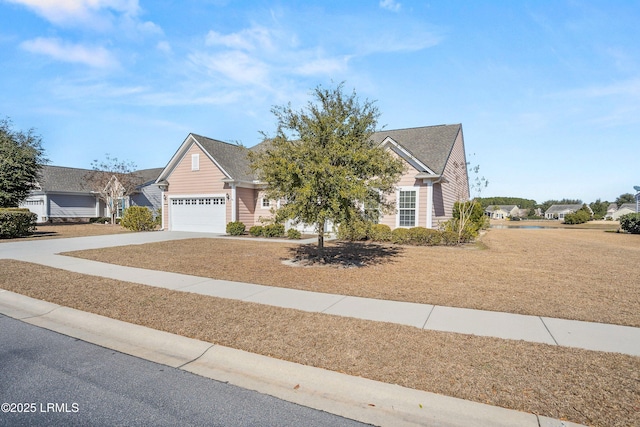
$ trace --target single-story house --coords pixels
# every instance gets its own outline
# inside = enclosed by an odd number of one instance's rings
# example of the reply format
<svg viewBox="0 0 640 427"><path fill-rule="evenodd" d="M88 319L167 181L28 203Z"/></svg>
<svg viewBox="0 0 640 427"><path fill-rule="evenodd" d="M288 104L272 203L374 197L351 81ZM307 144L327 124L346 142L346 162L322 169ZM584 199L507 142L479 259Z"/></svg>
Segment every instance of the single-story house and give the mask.
<svg viewBox="0 0 640 427"><path fill-rule="evenodd" d="M610 215L613 220L617 220L622 216L626 214L632 213L636 213L637 211L637 204L635 203L627 203L623 204Z"/></svg>
<svg viewBox="0 0 640 427"><path fill-rule="evenodd" d="M485 210L485 215L492 219L505 219L511 217L520 217L520 208L516 205L489 205Z"/></svg>
<svg viewBox="0 0 640 427"><path fill-rule="evenodd" d="M162 190L163 216L162 227L167 230L200 231L224 233L228 222L241 221L248 227L261 223L261 219L272 217L270 209L279 204L264 197L265 185L251 172L247 155L249 151L258 149L263 143L251 148L247 148L191 133L184 140L156 181ZM382 216L378 221L393 228L420 226L432 228L452 217L452 209L455 201L469 199L469 188L462 125L454 124L375 132L373 140L403 160L406 165L406 170L398 182L396 192L391 196L397 207L395 214Z"/></svg>
<svg viewBox="0 0 640 427"><path fill-rule="evenodd" d="M584 206L581 204L564 204L560 205L551 205L545 212L545 219L556 219L560 220L564 219L565 215L570 213L574 213ZM590 208L588 208L591 212L593 214Z"/></svg>
<svg viewBox="0 0 640 427"><path fill-rule="evenodd" d="M90 183L88 177L94 171L86 169L44 165L40 173L35 188L19 206L27 208L38 216L37 223L64 221L87 221L91 218L110 216L110 212L104 201L101 200ZM121 216L123 208L134 205L146 206L155 211L161 207L161 193L159 188L153 185L162 169L156 168L137 171L133 173L139 183L134 192L124 198L118 206L117 217Z"/></svg>

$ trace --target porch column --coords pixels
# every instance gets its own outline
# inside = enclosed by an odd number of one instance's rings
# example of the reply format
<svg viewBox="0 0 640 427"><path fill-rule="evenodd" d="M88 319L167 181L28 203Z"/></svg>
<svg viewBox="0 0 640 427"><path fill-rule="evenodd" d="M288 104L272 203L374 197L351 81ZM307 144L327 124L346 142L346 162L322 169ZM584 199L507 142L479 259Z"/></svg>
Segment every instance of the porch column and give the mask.
<svg viewBox="0 0 640 427"><path fill-rule="evenodd" d="M236 184L232 182L231 187L231 196L232 210L231 214L233 222L238 221L237 214L237 206L236 195L237 193L236 188Z"/></svg>
<svg viewBox="0 0 640 427"><path fill-rule="evenodd" d="M426 228L433 229L433 181L429 180L426 180L427 188L426 186L427 193L427 197Z"/></svg>

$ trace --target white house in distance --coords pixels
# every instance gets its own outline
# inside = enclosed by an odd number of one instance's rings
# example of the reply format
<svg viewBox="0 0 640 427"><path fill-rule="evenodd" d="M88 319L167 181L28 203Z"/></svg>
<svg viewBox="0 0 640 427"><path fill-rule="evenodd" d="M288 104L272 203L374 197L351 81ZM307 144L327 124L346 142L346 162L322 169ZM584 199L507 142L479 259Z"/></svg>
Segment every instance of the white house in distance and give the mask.
<svg viewBox="0 0 640 427"><path fill-rule="evenodd" d="M554 219L563 220L566 214L574 213L582 208L583 204L564 204L562 205L551 205L545 213L545 219Z"/></svg>
<svg viewBox="0 0 640 427"><path fill-rule="evenodd" d="M505 219L511 217L516 217L520 216L520 210L517 205L489 205L485 210L485 215L492 219Z"/></svg>

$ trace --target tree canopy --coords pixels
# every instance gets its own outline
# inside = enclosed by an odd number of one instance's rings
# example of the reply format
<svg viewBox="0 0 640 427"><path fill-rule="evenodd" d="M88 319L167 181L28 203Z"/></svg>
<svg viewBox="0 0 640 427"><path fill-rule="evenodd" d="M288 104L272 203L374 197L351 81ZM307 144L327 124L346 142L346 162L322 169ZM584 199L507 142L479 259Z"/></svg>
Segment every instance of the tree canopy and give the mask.
<svg viewBox="0 0 640 427"><path fill-rule="evenodd" d="M47 161L44 155L41 137L35 134L34 130L30 129L26 132L14 130L9 118L0 119L0 207L17 207L37 185L37 179L42 167Z"/></svg>
<svg viewBox="0 0 640 427"><path fill-rule="evenodd" d="M121 203L123 196L130 194L140 182L138 177L133 172L136 166L133 162L120 160L107 154L103 160L94 160L91 164L93 170L88 173L86 178L92 188L107 205L109 209L112 224L114 224L118 208L122 208Z"/></svg>
<svg viewBox="0 0 640 427"><path fill-rule="evenodd" d="M487 197L479 198L479 197L475 199L480 202L483 208L485 208L491 205L516 205L522 209L534 209L538 203L534 200L515 197Z"/></svg>
<svg viewBox="0 0 640 427"><path fill-rule="evenodd" d="M619 209L623 204L628 203L635 203L635 197L633 194L629 193L626 193L619 195L615 202Z"/></svg>
<svg viewBox="0 0 640 427"><path fill-rule="evenodd" d="M318 236L318 248L322 250L325 224L329 221L338 224L365 218L365 213L374 210L391 211L394 207L385 197L395 190L395 185L403 171L403 163L372 140L379 115L377 107L370 101L360 102L355 92L344 94L342 84L328 90L318 85L313 93L313 100L298 112L289 105L273 107L272 111L277 120L276 136L267 140L264 148L250 152L251 165L265 185L268 199L283 201L276 213L276 220L281 222L288 220L314 225Z"/></svg>

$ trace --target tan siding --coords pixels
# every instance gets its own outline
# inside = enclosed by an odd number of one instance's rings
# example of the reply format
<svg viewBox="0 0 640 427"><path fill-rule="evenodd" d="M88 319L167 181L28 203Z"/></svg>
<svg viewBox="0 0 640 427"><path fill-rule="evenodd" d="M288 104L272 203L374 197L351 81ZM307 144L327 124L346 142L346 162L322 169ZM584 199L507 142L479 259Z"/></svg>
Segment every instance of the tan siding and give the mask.
<svg viewBox="0 0 640 427"><path fill-rule="evenodd" d="M208 194L224 195L231 194L230 185L221 181L226 177L210 158L194 143L167 178L169 185L168 191L165 193L167 200L163 200L163 214L165 221L165 226L169 228L169 218L168 199L175 195ZM199 170L192 171L191 154L199 154ZM226 209L226 222L231 221L231 203L227 200Z"/></svg>
<svg viewBox="0 0 640 427"><path fill-rule="evenodd" d="M422 180L416 180L415 175L419 172L404 160L405 166L405 171L396 185L396 188L403 187L416 187L418 191L418 209L417 225L424 226L426 225L426 211L427 195L426 188L422 188ZM391 229L396 228L396 223L397 211L393 214L389 214L382 216L379 223L388 225ZM388 200L395 204L397 195L396 191L388 196ZM394 156L399 157L395 152L391 152Z"/></svg>
<svg viewBox="0 0 640 427"><path fill-rule="evenodd" d="M264 191L260 191L256 190L256 206L254 220L257 225L262 225L263 222L266 221L268 222L273 216L271 212L271 207L276 207L276 202L271 200L271 204L270 208L262 208L262 199L265 193Z"/></svg>
<svg viewBox="0 0 640 427"><path fill-rule="evenodd" d="M238 220L244 223L248 230L251 226L255 225L255 217L256 205L260 202L256 200L256 194L255 190L248 188L237 188L236 193L238 201Z"/></svg>
<svg viewBox="0 0 640 427"><path fill-rule="evenodd" d="M451 153L444 170L444 179L442 183L434 185L434 226L447 220L452 217L453 205L456 201L468 200L469 196L467 170L463 138L461 131L457 137Z"/></svg>

